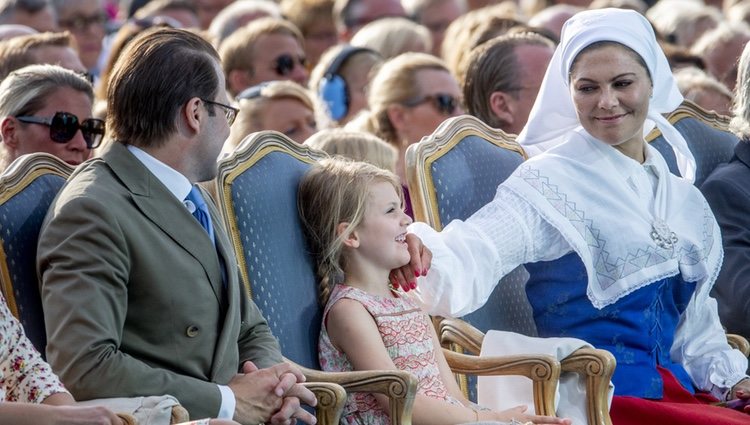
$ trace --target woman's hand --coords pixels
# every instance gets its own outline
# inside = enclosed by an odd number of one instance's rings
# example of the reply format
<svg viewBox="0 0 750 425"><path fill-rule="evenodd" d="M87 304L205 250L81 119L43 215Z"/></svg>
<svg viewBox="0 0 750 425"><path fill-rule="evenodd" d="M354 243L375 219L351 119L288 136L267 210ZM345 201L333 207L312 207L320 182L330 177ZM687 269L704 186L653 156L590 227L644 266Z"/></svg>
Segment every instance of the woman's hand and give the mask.
<svg viewBox="0 0 750 425"><path fill-rule="evenodd" d="M732 392L729 398L730 400L735 399L746 399L750 398L750 378L745 378L740 381L732 388Z"/></svg>
<svg viewBox="0 0 750 425"><path fill-rule="evenodd" d="M50 421L48 423L56 425L123 425L124 423L121 419L107 408L100 406L55 406L50 408L48 412Z"/></svg>
<svg viewBox="0 0 750 425"><path fill-rule="evenodd" d="M99 406L55 405L54 402L62 403L73 398L66 393L57 393L62 395L51 399L46 399L42 404L13 402L0 402L0 424L26 425L124 425L124 421L107 408Z"/></svg>
<svg viewBox="0 0 750 425"><path fill-rule="evenodd" d="M549 416L531 415L523 413L527 410L527 406L518 406L501 412L493 411L479 411L479 420L510 422L514 420L523 423L529 422L535 424L554 424L571 425L572 421L569 419L557 418Z"/></svg>
<svg viewBox="0 0 750 425"><path fill-rule="evenodd" d="M406 292L416 288L416 277L425 276L430 268L432 256L431 252L427 247L423 245L421 239L412 233L406 234L406 243L411 258L409 263L397 269L392 270L390 276L390 280L393 287L400 287Z"/></svg>

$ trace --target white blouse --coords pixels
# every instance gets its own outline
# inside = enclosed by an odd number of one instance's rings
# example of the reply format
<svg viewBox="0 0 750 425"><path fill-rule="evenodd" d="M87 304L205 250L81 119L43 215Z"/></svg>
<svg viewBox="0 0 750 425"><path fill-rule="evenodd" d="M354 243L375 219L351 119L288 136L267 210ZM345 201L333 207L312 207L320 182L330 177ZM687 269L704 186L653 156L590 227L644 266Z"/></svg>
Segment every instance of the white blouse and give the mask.
<svg viewBox="0 0 750 425"><path fill-rule="evenodd" d="M537 209L515 192L501 185L494 199L465 221L455 220L438 233L425 223L413 223L408 230L418 236L434 255L428 275L419 281L418 294L429 314L454 317L465 315L483 306L500 279L519 265L533 262L553 260L571 252L573 248L560 231L541 216ZM708 291L696 290L680 320L671 352L673 360L682 364L698 388L712 393L719 398L724 397L731 387L746 376L748 361L740 352L729 347L717 313L716 301L708 296ZM613 149L607 149L608 160L616 161L618 173L642 202L652 208L658 179L650 153L642 165ZM612 211L613 220L617 218L617 211Z"/></svg>

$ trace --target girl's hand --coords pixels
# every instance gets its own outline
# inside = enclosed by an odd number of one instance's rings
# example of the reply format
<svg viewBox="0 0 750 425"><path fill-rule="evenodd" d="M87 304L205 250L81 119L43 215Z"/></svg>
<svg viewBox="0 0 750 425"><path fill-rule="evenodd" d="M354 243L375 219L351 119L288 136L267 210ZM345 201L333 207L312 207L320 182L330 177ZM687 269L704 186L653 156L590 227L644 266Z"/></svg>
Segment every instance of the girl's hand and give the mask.
<svg viewBox="0 0 750 425"><path fill-rule="evenodd" d="M411 258L409 263L398 269L391 270L390 279L394 287L400 287L406 292L416 288L416 277L425 276L430 267L432 256L431 252L427 247L423 245L421 239L414 234L408 233L406 236L406 243Z"/></svg>
<svg viewBox="0 0 750 425"><path fill-rule="evenodd" d="M741 411L750 414L750 378L745 378L736 384L733 388L729 397L729 401L724 404L726 407Z"/></svg>
<svg viewBox="0 0 750 425"><path fill-rule="evenodd" d="M543 424L556 424L571 425L572 421L569 419L557 418L549 416L531 415L523 413L527 410L527 406L518 406L501 412L493 411L479 411L479 420L493 420L497 421L510 422L514 421L522 423Z"/></svg>
<svg viewBox="0 0 750 425"><path fill-rule="evenodd" d="M732 388L732 392L730 395L729 400L738 399L750 399L750 378L745 378L740 381Z"/></svg>

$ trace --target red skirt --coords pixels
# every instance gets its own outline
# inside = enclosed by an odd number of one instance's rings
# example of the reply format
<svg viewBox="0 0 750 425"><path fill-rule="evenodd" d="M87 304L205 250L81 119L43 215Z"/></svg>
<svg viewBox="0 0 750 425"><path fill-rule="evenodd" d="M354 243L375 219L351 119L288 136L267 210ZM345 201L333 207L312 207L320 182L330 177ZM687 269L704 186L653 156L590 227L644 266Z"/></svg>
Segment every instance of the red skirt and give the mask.
<svg viewBox="0 0 750 425"><path fill-rule="evenodd" d="M750 415L732 409L709 405L719 401L707 393L698 393L694 395L685 390L673 375L666 369L659 367L659 371L662 377L664 385L663 399L653 400L627 396L614 396L610 412L610 416L614 425L750 425Z"/></svg>

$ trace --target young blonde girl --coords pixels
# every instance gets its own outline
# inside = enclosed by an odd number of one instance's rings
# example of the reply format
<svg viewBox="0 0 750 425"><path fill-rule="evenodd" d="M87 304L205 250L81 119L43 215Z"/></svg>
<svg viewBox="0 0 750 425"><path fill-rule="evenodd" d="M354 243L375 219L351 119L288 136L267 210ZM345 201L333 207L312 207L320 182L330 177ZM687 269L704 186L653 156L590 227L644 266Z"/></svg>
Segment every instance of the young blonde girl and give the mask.
<svg viewBox="0 0 750 425"><path fill-rule="evenodd" d="M398 176L369 164L336 158L323 160L312 168L301 180L298 195L298 208L321 281L320 286L321 303L325 305L319 344L321 368L330 371L389 369L405 370L414 374L419 380L413 411L414 424L445 425L481 421L510 421L514 419L536 423L569 424L568 420L524 414L525 406L501 412L481 409L464 398L455 382L437 341L437 336L428 317L412 299L389 285L389 272L408 263L410 258L405 241L407 225L412 221L402 210L403 198ZM342 422L349 424L389 424L387 400L384 396L360 393L349 397Z"/></svg>

